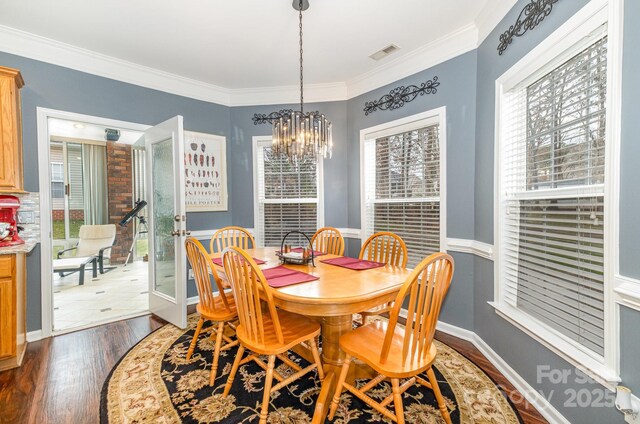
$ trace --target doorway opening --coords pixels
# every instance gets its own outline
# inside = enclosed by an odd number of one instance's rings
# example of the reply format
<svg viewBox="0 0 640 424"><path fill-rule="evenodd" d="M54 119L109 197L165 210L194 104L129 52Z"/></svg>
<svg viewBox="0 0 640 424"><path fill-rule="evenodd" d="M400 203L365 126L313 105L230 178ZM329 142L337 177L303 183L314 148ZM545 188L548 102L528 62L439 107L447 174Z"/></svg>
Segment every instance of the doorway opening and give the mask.
<svg viewBox="0 0 640 424"><path fill-rule="evenodd" d="M149 313L148 288L148 251L146 219L145 156L144 146L135 145L144 132L80 119L67 119L48 117L47 122L49 149L49 170L51 209L50 215L52 328L55 334Z"/></svg>

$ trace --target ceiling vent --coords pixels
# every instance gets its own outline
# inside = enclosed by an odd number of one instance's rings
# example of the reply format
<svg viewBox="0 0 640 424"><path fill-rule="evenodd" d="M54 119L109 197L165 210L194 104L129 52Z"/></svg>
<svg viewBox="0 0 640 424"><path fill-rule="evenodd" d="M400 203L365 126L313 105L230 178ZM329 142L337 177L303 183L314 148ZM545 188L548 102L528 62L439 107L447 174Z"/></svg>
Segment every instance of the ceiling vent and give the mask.
<svg viewBox="0 0 640 424"><path fill-rule="evenodd" d="M371 58L377 61L380 60L388 55L397 51L401 48L393 44L392 44L376 52L369 56Z"/></svg>

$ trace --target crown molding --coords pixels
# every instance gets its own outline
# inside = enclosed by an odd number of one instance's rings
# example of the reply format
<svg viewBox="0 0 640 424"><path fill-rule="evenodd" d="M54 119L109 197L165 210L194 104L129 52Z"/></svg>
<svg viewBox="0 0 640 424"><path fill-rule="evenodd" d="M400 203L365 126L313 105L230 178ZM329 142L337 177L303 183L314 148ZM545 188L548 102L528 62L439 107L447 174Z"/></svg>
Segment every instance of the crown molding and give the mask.
<svg viewBox="0 0 640 424"><path fill-rule="evenodd" d="M200 100L226 105L230 104L230 93L227 89L133 63L57 41L5 26L0 25L0 50L10 53L88 73L145 87Z"/></svg>
<svg viewBox="0 0 640 424"><path fill-rule="evenodd" d="M470 24L425 45L357 77L347 81L348 98L352 98L376 89L427 69L472 50L478 46L478 31L475 24Z"/></svg>
<svg viewBox="0 0 640 424"><path fill-rule="evenodd" d="M137 64L9 27L0 25L0 50L9 53L104 77L173 94L228 106L248 106L298 103L299 99L299 86L230 89L173 74ZM384 64L349 81L323 84L313 84L305 86L305 100L309 103L346 100L368 92L439 64L476 48L478 44L478 29L475 24L471 24Z"/></svg>
<svg viewBox="0 0 640 424"><path fill-rule="evenodd" d="M496 27L507 14L516 4L518 0L495 0L487 2L475 20L475 24L478 30L478 40L477 44L480 45Z"/></svg>

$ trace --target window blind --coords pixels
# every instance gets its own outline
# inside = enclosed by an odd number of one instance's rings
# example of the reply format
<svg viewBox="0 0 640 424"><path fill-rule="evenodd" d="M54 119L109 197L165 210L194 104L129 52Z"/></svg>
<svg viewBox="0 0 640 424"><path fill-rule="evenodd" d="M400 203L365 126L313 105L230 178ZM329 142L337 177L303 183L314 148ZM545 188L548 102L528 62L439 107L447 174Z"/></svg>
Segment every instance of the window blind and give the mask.
<svg viewBox="0 0 640 424"><path fill-rule="evenodd" d="M315 158L306 158L296 164L291 163L285 158L272 152L269 142L259 142L256 161L257 166L258 196L258 212L259 218L256 224L256 235L258 243L265 246L280 246L282 239L289 231L296 230L300 231L311 237L318 227L318 172ZM290 236L286 241L293 243L304 243L301 236Z"/></svg>
<svg viewBox="0 0 640 424"><path fill-rule="evenodd" d="M365 232L367 236L380 231L392 231L404 239L408 249L408 266L413 267L430 254L440 250L440 167L439 124L433 124L425 127L365 141L364 151L365 183Z"/></svg>
<svg viewBox="0 0 640 424"><path fill-rule="evenodd" d="M502 128L500 226L502 293L503 300L600 356L604 355L604 208L607 45L606 35L543 77L523 88L513 90L503 95Z"/></svg>

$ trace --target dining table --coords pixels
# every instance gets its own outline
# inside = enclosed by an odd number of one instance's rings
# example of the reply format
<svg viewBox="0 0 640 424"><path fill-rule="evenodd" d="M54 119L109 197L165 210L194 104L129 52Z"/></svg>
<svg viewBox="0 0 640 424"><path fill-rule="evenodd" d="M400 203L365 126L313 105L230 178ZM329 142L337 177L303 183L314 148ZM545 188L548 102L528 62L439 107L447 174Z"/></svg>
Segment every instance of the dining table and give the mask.
<svg viewBox="0 0 640 424"><path fill-rule="evenodd" d="M265 261L259 267L264 270L282 265L287 268L303 272L318 277L317 280L289 285L272 289L272 295L276 306L286 311L310 317L320 323L322 340L321 347L321 358L324 370L328 377L323 385L320 397L329 395L329 399L320 399L320 407L316 407L316 414L324 414L333 393L336 378L340 373L345 357L344 352L340 349L339 340L341 336L353 330L353 314L393 301L411 271L397 266L386 265L364 270L355 270L322 262L322 261L340 257L332 254L325 254L315 257L313 263L299 264L284 264L276 253L281 249L274 247L259 247L245 250L251 257ZM356 363L350 370L348 377L352 382L357 378L371 377L372 370L364 363ZM226 280L222 267L218 265L220 279ZM221 253L213 253L212 258L219 258ZM305 357L305 352L295 351Z"/></svg>

